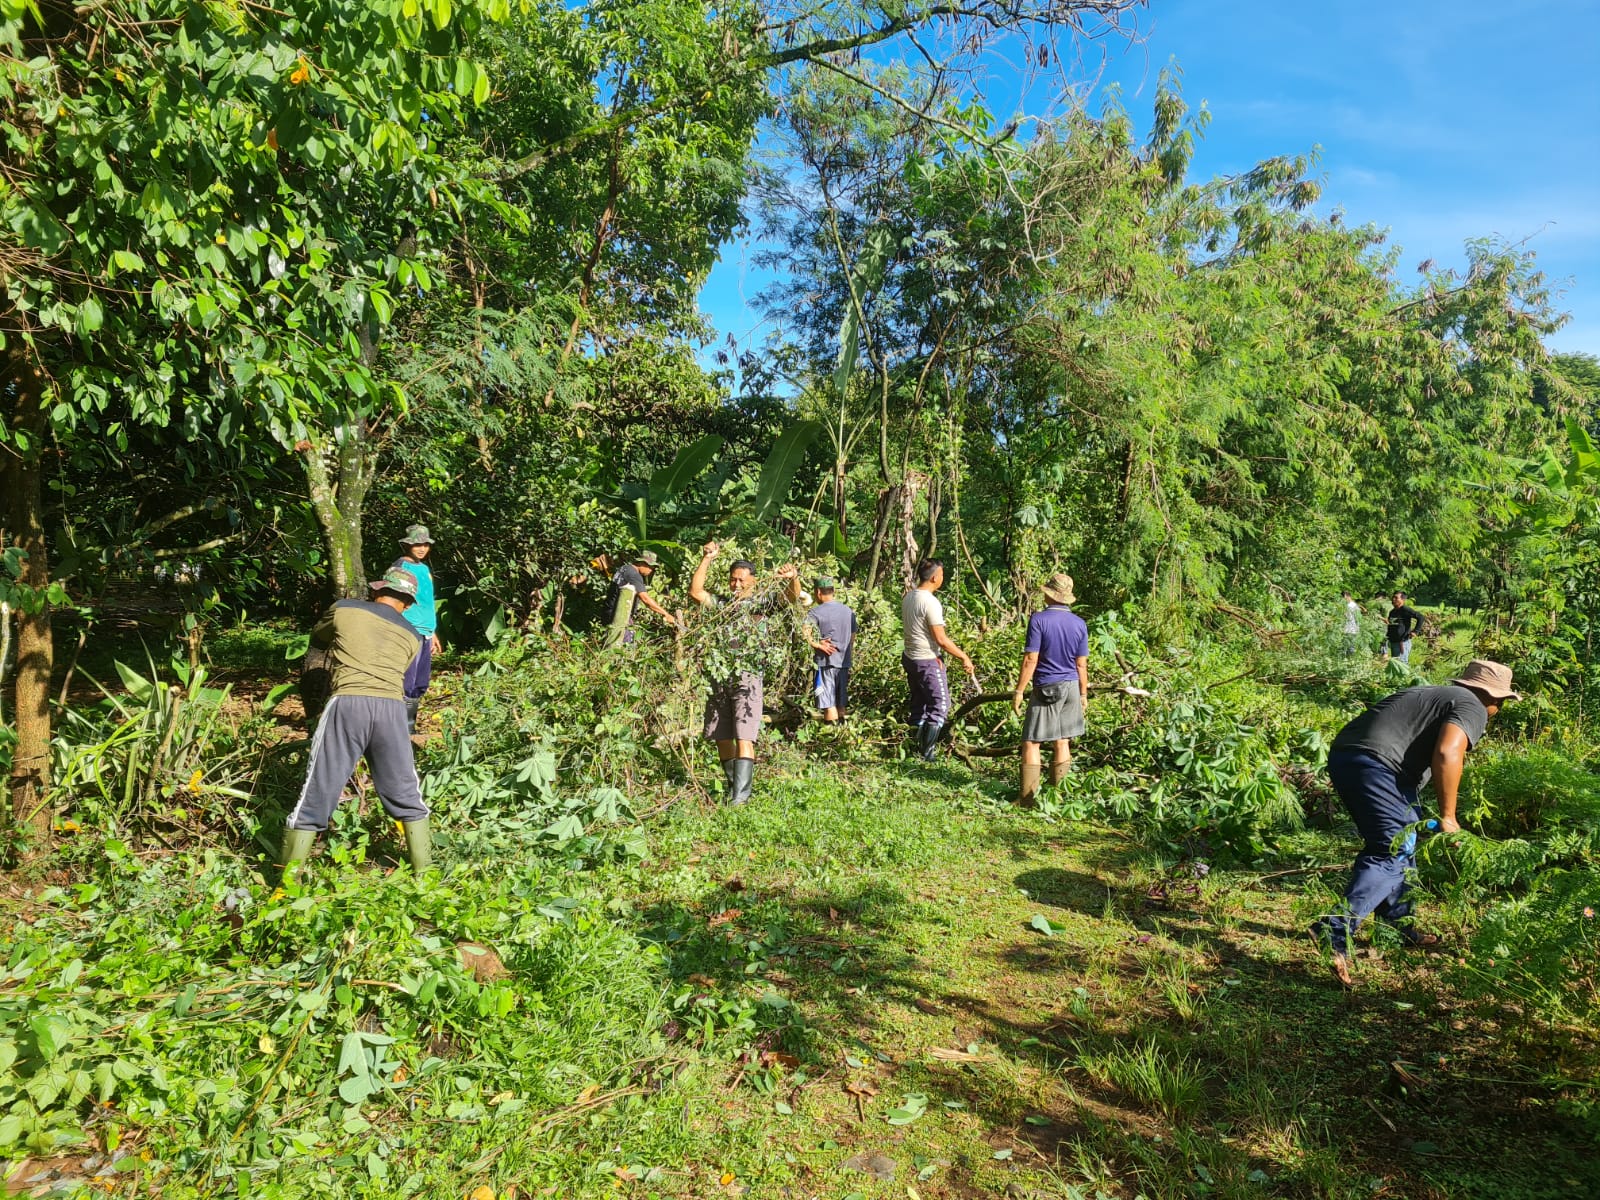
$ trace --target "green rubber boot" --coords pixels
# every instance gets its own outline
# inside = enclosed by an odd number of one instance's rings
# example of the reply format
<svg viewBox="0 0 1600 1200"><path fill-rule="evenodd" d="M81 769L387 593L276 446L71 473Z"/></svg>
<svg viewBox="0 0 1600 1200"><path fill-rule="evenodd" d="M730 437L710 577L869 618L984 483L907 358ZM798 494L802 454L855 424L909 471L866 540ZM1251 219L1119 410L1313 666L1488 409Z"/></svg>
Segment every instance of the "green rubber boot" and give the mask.
<svg viewBox="0 0 1600 1200"><path fill-rule="evenodd" d="M420 875L430 867L432 862L432 852L429 819L425 817L421 819L402 823L409 857L414 873Z"/></svg>
<svg viewBox="0 0 1600 1200"><path fill-rule="evenodd" d="M280 873L287 874L293 864L309 857L318 831L287 828L284 833L280 854Z"/></svg>

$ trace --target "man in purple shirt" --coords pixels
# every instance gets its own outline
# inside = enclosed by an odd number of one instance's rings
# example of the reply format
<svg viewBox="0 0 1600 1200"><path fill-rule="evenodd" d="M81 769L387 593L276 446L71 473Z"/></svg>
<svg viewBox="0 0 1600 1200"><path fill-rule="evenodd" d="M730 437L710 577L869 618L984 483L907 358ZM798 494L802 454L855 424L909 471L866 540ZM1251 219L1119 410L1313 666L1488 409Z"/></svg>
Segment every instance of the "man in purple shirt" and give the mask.
<svg viewBox="0 0 1600 1200"><path fill-rule="evenodd" d="M1040 784L1042 769L1041 743L1053 742L1051 782L1058 785L1070 768L1069 739L1082 736L1089 688L1087 669L1088 636L1086 623L1069 608L1074 599L1073 581L1067 574L1057 573L1041 588L1048 606L1030 617L1020 673L1013 698L1013 711L1022 713L1025 694L1032 683L1023 724L1020 795L1023 806L1033 803Z"/></svg>

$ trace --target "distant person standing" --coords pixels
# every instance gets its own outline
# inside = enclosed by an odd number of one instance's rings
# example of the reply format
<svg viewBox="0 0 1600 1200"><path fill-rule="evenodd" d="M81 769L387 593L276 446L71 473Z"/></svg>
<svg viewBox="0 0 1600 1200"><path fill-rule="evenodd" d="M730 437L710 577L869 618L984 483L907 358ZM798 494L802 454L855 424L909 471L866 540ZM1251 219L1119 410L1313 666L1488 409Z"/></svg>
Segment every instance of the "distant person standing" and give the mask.
<svg viewBox="0 0 1600 1200"><path fill-rule="evenodd" d="M369 600L341 600L329 609L310 637L312 646L326 649L331 671L331 692L311 740L303 788L287 820L280 858L283 868L308 856L318 831L325 830L358 762L365 757L384 811L401 824L413 870L420 873L431 863L429 811L422 799L407 722L403 683L421 636L404 615L416 601L415 574L393 567L379 580L369 583Z"/></svg>
<svg viewBox="0 0 1600 1200"><path fill-rule="evenodd" d="M940 733L949 714L950 695L943 655L948 654L960 661L969 676L976 677L975 668L970 657L947 635L943 608L935 594L944 582L944 567L940 559L925 559L917 566L917 585L907 592L902 602L903 666L907 674L909 699L909 722L913 729L915 750L924 760L933 761Z"/></svg>
<svg viewBox="0 0 1600 1200"><path fill-rule="evenodd" d="M1404 593L1397 591L1392 594L1392 607L1388 615L1386 625L1386 651L1389 658L1408 663L1411 645L1414 635L1424 624L1423 614L1409 604Z"/></svg>
<svg viewBox="0 0 1600 1200"><path fill-rule="evenodd" d="M758 596L754 564L740 558L730 564L728 578L730 597L721 604L727 623L723 632L723 648L741 664L719 678L713 678L705 710L704 738L714 741L728 785L727 802L741 805L751 798L755 763L755 746L762 724L764 700L764 674L759 661L767 617L799 599L798 571L791 563L779 568L775 577L784 587L765 598ZM703 608L718 607L718 602L705 586L710 564L721 550L717 542L707 542L702 549L702 557L693 574L688 597Z"/></svg>
<svg viewBox="0 0 1600 1200"><path fill-rule="evenodd" d="M1457 799L1466 754L1477 745L1504 702L1522 699L1513 688L1510 668L1488 660L1474 660L1449 685L1405 688L1385 698L1345 725L1332 742L1328 760L1329 779L1355 823L1364 845L1354 862L1341 911L1316 921L1312 934L1326 941L1333 954L1333 972L1341 984L1350 987L1349 940L1369 914L1396 926L1405 942L1421 948L1437 944L1438 938L1413 928L1409 876L1414 866L1415 834L1405 830L1421 820L1417 793L1431 776L1439 812L1438 830L1445 833L1458 832Z"/></svg>
<svg viewBox="0 0 1600 1200"><path fill-rule="evenodd" d="M607 645L633 644L632 618L638 604L642 604L671 625L676 626L677 619L649 594L651 577L659 564L659 556L654 551L644 550L635 554L631 561L620 566L612 577L604 604L602 619L609 631L607 637ZM631 590L632 596L626 611L619 611L619 604L625 590ZM617 631L619 623L623 630L619 637Z"/></svg>
<svg viewBox="0 0 1600 1200"><path fill-rule="evenodd" d="M400 540L404 553L393 565L393 569L405 570L416 582L415 602L404 613L405 620L417 631L421 641L414 658L405 675L404 696L409 732L415 734L420 704L430 685L432 657L442 649L437 633L437 610L434 579L428 561L434 541L427 526L413 523Z"/></svg>
<svg viewBox="0 0 1600 1200"><path fill-rule="evenodd" d="M813 590L817 603L806 615L806 636L814 654L814 690L817 706L826 722L835 723L843 718L847 705L848 684L852 661L853 645L858 628L856 616L850 607L835 598L835 581L826 576L815 579Z"/></svg>
<svg viewBox="0 0 1600 1200"><path fill-rule="evenodd" d="M1070 769L1070 740L1083 735L1088 695L1088 633L1086 623L1069 608L1074 601L1074 585L1070 576L1057 572L1042 587L1046 607L1029 618L1022 662L1012 704L1015 712L1022 713L1025 692L1028 696L1022 734L1020 803L1030 805L1036 797L1042 774L1042 744L1049 741L1053 746L1051 782L1058 785Z"/></svg>
<svg viewBox="0 0 1600 1200"><path fill-rule="evenodd" d="M1344 642L1344 656L1353 657L1358 653L1361 630L1361 618L1363 611L1351 592L1347 590L1343 593L1344 607L1343 638Z"/></svg>

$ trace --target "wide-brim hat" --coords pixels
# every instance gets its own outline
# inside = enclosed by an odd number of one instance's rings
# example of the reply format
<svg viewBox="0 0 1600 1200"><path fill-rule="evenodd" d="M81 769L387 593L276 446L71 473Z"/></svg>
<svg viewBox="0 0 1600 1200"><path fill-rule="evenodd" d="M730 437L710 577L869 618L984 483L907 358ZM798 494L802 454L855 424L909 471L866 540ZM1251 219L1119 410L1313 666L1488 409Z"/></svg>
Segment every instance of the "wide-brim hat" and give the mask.
<svg viewBox="0 0 1600 1200"><path fill-rule="evenodd" d="M1043 584L1041 589L1046 599L1053 603L1068 605L1072 604L1075 599L1073 578L1064 573L1056 572Z"/></svg>
<svg viewBox="0 0 1600 1200"><path fill-rule="evenodd" d="M423 544L432 545L434 541L427 526L422 524L414 524L409 526L404 536L399 539L401 545L407 546Z"/></svg>
<svg viewBox="0 0 1600 1200"><path fill-rule="evenodd" d="M1521 694L1512 689L1512 672L1510 668L1502 664L1488 660L1472 660L1457 678L1450 679L1451 683L1478 691L1495 699L1516 701L1522 699Z"/></svg>
<svg viewBox="0 0 1600 1200"><path fill-rule="evenodd" d="M410 571L397 567L387 571L381 579L369 582L368 587L374 592L386 592L399 597L413 604L417 599L417 581Z"/></svg>

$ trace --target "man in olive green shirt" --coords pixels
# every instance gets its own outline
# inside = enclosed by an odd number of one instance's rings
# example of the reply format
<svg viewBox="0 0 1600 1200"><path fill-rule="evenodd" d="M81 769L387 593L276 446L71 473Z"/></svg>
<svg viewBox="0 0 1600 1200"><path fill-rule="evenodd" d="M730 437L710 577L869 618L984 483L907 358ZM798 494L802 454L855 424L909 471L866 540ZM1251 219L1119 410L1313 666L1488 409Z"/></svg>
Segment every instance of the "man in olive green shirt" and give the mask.
<svg viewBox="0 0 1600 1200"><path fill-rule="evenodd" d="M403 615L416 596L416 579L406 570L394 569L369 584L370 600L343 600L331 607L311 635L312 646L326 649L331 666L331 693L312 738L304 786L287 822L281 858L285 867L307 855L318 831L325 830L357 763L365 756L385 812L402 824L413 869L420 873L432 861L427 809L422 800L409 734L403 687L404 675L418 652L419 636Z"/></svg>

